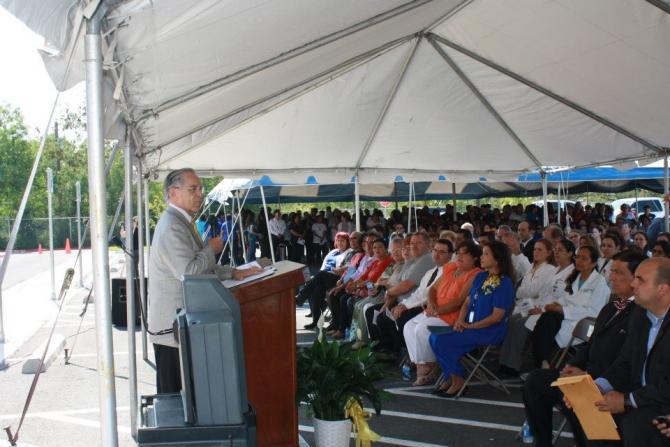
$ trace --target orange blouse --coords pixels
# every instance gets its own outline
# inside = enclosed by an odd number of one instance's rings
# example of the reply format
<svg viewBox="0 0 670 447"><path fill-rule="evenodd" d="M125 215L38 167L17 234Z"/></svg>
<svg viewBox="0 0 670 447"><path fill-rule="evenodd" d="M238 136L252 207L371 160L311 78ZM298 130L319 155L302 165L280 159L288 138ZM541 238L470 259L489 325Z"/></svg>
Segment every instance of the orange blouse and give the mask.
<svg viewBox="0 0 670 447"><path fill-rule="evenodd" d="M451 262L444 265L440 285L437 291L436 298L436 303L438 307L443 306L457 300L461 294L463 288L469 280L482 270L476 267L469 271L457 277L454 276L458 267L456 263ZM441 319L450 325L454 325L457 320L460 312L460 307L449 313L438 315Z"/></svg>

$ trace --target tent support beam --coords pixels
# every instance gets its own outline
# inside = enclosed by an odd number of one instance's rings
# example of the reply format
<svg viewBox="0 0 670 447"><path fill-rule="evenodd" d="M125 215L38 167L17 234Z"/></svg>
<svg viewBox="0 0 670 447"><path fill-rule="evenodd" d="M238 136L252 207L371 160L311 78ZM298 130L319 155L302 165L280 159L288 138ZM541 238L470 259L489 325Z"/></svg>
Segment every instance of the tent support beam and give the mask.
<svg viewBox="0 0 670 447"><path fill-rule="evenodd" d="M473 2L473 0L463 0L462 2L450 11L426 27L422 34L428 33L443 23L448 20L459 12Z"/></svg>
<svg viewBox="0 0 670 447"><path fill-rule="evenodd" d="M414 169L400 172L398 169L384 168L370 168L372 169L360 168L362 174L369 172L376 174L387 172L391 179L397 175L401 175L406 172L413 175L418 174L423 174L437 177L440 175L472 175L478 177L482 175L482 171L471 170L455 171ZM248 169L232 170L204 169L202 170L195 168L196 174L204 176L252 177L285 173L287 170L277 169ZM299 168L291 169L292 173L303 173L310 175L318 176L319 174L338 173L349 178L354 174L356 168L342 167L335 167L330 169L308 168ZM496 174L515 176L519 176L529 174L528 170L510 170L508 171L497 171ZM157 170L153 171L158 174L163 173L167 174L168 170Z"/></svg>
<svg viewBox="0 0 670 447"><path fill-rule="evenodd" d="M356 169L360 168L367 155L370 148L374 141L383 122L405 76L410 63L414 56L421 41L421 36L418 35L408 54L400 70L399 74L388 95L383 107L359 157L356 165Z"/></svg>
<svg viewBox="0 0 670 447"><path fill-rule="evenodd" d="M355 227L357 232L361 232L361 224L360 201L360 189L358 176L356 176L354 186L354 195L355 209L354 209L356 220Z"/></svg>
<svg viewBox="0 0 670 447"><path fill-rule="evenodd" d="M670 14L670 5L661 0L646 0L647 2L656 7L669 14Z"/></svg>
<svg viewBox="0 0 670 447"><path fill-rule="evenodd" d="M544 171L542 171L541 174L543 202L543 226L546 227L549 225L548 207L547 192L547 173Z"/></svg>
<svg viewBox="0 0 670 447"><path fill-rule="evenodd" d="M349 27L322 37L257 64L250 66L197 88L191 92L173 98L163 102L152 109L144 111L137 122L141 122L153 116L187 101L191 100L237 81L314 50L398 16L413 10L430 2L432 0L413 0L390 10L355 24Z"/></svg>
<svg viewBox="0 0 670 447"><path fill-rule="evenodd" d="M132 158L132 148L129 141L124 141L124 190L125 204L124 219L126 231L125 245L126 285L126 296L131 297L135 297L135 269L134 250L132 225L133 209L133 190L132 177L133 171ZM128 299L127 303L128 341L128 359L129 363L128 368L129 401L131 410L130 414L131 426L131 433L134 437L137 432L137 419L138 397L136 355L136 338L133 336L136 318L136 308L134 299Z"/></svg>
<svg viewBox="0 0 670 447"><path fill-rule="evenodd" d="M452 183L452 209L453 207L452 215L454 223L458 222L457 221L457 207L456 209L457 204L456 193L456 183Z"/></svg>
<svg viewBox="0 0 670 447"><path fill-rule="evenodd" d="M269 241L269 245L271 256L272 261L273 265L276 262L273 244L272 235L270 231L269 225L270 221L267 209L267 205L265 197L264 192L263 186L261 184L260 190L262 201L263 211L265 216L267 232L267 236ZM223 200L225 204L225 199L223 199Z"/></svg>
<svg viewBox="0 0 670 447"><path fill-rule="evenodd" d="M475 60L501 73L506 75L543 94L550 97L572 109L581 113L586 116L635 141L647 148L658 153L663 153L662 149L616 124L568 99L561 96L525 78L520 75L505 68L453 42L438 35L430 33L427 38L433 39Z"/></svg>
<svg viewBox="0 0 670 447"><path fill-rule="evenodd" d="M161 143L153 148L143 152L143 155L148 155L161 150L167 146L223 121L292 90L305 87L278 102L270 105L244 119L239 123L210 138L209 140L220 137L242 125L246 124L263 115L318 88L331 81L352 71L362 65L411 40L414 35L410 35L388 43L347 61L335 67L289 87L240 107L171 139ZM193 146L160 162L166 163L199 147Z"/></svg>
<svg viewBox="0 0 670 447"><path fill-rule="evenodd" d="M137 158L137 229L138 235L137 239L138 243L137 255L137 260L139 283L139 294L143 309L148 309L148 298L144 280L146 268L144 245L145 247L144 239L143 194L143 175L141 159ZM144 323L141 327L141 343L143 360L148 362L148 350L147 331ZM129 230L134 232L134 227Z"/></svg>
<svg viewBox="0 0 670 447"><path fill-rule="evenodd" d="M92 18L86 20L85 53L87 129L88 137L88 157L91 242L93 262L93 275L94 295L97 304L95 308L97 356L97 366L99 381L99 397L101 428L101 444L105 447L117 447L118 443L114 365L111 320L111 307L103 305L110 302L110 290L106 211L106 188L104 160L104 144L102 84L103 80L102 65L102 46L101 23L106 12L104 8L98 8Z"/></svg>
<svg viewBox="0 0 670 447"><path fill-rule="evenodd" d="M429 35L427 39L438 53L456 73L459 77L468 87L500 125L508 134L535 165L542 170L542 164L519 137L472 82L451 58L447 54L441 46L433 39L433 35Z"/></svg>

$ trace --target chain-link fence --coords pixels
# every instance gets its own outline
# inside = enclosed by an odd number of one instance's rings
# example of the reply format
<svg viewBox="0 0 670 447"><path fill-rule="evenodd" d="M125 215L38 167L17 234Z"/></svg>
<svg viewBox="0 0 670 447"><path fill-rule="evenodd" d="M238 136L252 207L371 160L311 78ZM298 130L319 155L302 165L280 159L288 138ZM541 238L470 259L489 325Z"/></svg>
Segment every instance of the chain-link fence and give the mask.
<svg viewBox="0 0 670 447"><path fill-rule="evenodd" d="M33 249L37 249L40 243L44 249L49 247L49 236L48 229L49 225L48 218L28 218L22 220L14 248L18 250ZM66 239L69 239L72 249L78 248L77 217L53 217L53 232L54 248L61 249L65 247ZM5 250L10 236L11 228L15 219L4 217L0 217L0 250ZM82 238L84 235L84 229L89 219L82 216L81 227ZM83 246L90 246L90 236L83 240ZM118 225L113 234L113 236L118 235ZM108 225L111 225L111 218L108 218Z"/></svg>

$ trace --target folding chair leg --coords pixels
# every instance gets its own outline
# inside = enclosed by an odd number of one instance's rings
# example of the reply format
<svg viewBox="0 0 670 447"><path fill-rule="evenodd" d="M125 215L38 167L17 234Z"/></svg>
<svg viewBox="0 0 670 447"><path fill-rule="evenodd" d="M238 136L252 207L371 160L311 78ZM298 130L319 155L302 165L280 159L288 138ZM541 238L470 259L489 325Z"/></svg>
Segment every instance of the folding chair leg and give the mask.
<svg viewBox="0 0 670 447"><path fill-rule="evenodd" d="M444 373L441 373L435 384L433 389L436 391L441 387L443 383L445 383L447 379L445 378Z"/></svg>
<svg viewBox="0 0 670 447"><path fill-rule="evenodd" d="M561 423L556 431L554 432L552 440L552 445L555 445L564 429L567 423L567 418L564 417Z"/></svg>
<svg viewBox="0 0 670 447"><path fill-rule="evenodd" d="M476 361L474 366L465 381L463 385L455 397L455 399L459 399L467 386L483 361L490 349L490 346L487 346L483 353Z"/></svg>

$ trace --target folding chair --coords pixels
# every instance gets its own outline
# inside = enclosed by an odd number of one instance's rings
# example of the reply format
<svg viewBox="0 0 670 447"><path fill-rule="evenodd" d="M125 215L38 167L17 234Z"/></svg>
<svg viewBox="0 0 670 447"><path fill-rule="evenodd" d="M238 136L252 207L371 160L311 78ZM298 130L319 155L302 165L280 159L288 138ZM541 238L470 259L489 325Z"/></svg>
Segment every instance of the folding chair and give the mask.
<svg viewBox="0 0 670 447"><path fill-rule="evenodd" d="M556 369L560 369L569 351L573 349L575 341L588 342L595 326L595 318L587 317L578 322L573 330L571 338L565 348L562 349L556 352L552 359L551 364L552 368ZM567 423L567 418L563 417L558 429L553 433L552 444L556 443L564 429ZM517 434L517 439L521 439L521 430Z"/></svg>
<svg viewBox="0 0 670 447"><path fill-rule="evenodd" d="M576 341L587 342L589 341L591 334L595 325L595 319L591 317L586 317L578 322L573 330L571 338L565 348L556 352L550 363L551 367L559 370L568 353L569 352L574 349L574 344Z"/></svg>
<svg viewBox="0 0 670 447"><path fill-rule="evenodd" d="M476 350L467 354L462 358L462 362L466 369L470 371L464 383L456 397L456 399L460 398L467 385L472 379L475 376L483 382L510 395L511 394L505 383L488 368L483 363L486 357L496 345L486 345L478 347L478 349L483 349L483 351L479 357L475 357Z"/></svg>
<svg viewBox="0 0 670 447"><path fill-rule="evenodd" d="M573 348L573 344L577 340L581 341L585 343L588 342L595 326L595 318L587 317L578 322L574 329L570 340L567 346L563 350L559 351L560 353L555 363L552 362L557 370L562 364L569 350ZM554 433L552 444L556 443L564 429L567 423L567 418L563 416L563 419L559 425L558 429Z"/></svg>

